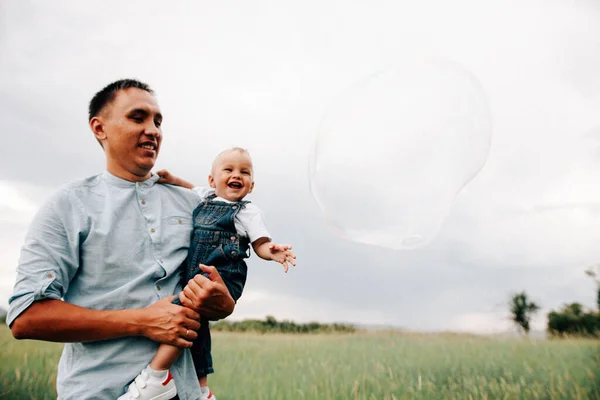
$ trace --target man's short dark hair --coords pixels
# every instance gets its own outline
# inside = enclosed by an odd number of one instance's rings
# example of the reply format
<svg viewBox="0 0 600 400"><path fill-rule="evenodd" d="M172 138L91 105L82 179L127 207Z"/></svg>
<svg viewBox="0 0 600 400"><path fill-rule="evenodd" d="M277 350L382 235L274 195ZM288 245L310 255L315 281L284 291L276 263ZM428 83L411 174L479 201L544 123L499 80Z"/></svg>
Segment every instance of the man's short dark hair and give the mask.
<svg viewBox="0 0 600 400"><path fill-rule="evenodd" d="M134 79L123 79L111 83L95 94L89 104L89 120L97 116L106 105L113 101L118 91L133 88L144 90L154 95L154 91L146 84Z"/></svg>

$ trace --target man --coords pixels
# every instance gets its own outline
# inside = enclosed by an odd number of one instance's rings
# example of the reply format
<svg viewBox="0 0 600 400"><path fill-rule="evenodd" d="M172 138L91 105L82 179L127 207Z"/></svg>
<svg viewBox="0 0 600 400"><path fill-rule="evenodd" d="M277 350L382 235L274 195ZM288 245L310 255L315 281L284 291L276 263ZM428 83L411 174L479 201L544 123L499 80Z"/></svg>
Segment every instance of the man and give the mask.
<svg viewBox="0 0 600 400"><path fill-rule="evenodd" d="M188 283L180 297L183 306L172 304L173 294L180 290L178 268L186 259L192 227L191 215L199 200L196 194L180 187L158 184L158 176L151 173L160 149L162 138L160 109L152 91L146 84L133 80L122 80L110 84L95 95L89 105L89 125L106 155L106 170L101 174L65 185L43 205L31 224L21 252L14 291L10 299L7 320L15 338L66 342L58 367L57 388L59 399L115 399L125 391L128 385L149 362L161 342L188 349L197 335L200 314L212 319L224 318L234 310L234 302L214 267L203 267L211 279L199 275ZM189 352L185 351L172 369L180 400L199 399L199 386ZM162 384L174 385L170 375ZM133 383L143 386L148 384L137 380Z"/></svg>

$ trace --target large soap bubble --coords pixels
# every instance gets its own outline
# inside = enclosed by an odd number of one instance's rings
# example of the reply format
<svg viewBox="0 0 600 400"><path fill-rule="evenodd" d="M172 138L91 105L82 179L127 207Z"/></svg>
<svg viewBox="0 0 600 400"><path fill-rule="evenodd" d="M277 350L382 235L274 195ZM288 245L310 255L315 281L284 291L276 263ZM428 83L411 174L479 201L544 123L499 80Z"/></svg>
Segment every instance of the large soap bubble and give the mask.
<svg viewBox="0 0 600 400"><path fill-rule="evenodd" d="M491 118L487 100L482 87L474 75L456 63L439 60L424 60L376 74L361 80L340 95L323 118L309 164L310 187L312 194L325 218L340 234L353 241L395 249L414 249L428 244L439 232L458 193L482 168L488 156L491 138Z"/></svg>

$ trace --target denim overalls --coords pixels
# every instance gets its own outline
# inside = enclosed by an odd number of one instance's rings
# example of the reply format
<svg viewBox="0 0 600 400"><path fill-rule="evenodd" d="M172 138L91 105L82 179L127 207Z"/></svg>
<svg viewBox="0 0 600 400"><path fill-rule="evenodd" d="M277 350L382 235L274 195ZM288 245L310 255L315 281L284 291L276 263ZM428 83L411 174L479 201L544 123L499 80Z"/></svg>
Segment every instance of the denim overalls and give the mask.
<svg viewBox="0 0 600 400"><path fill-rule="evenodd" d="M206 276L199 268L199 264L215 266L233 298L236 302L241 297L247 276L247 266L244 259L249 257L249 238L238 235L234 223L234 217L249 201L230 203L212 200L217 196L213 194L205 199L193 212L193 231L187 261L186 271L183 277L182 285L185 286L190 279L200 273ZM198 377L213 373L211 351L211 340L208 320L202 316L198 337L194 342L191 351ZM177 295L173 301L174 304L181 304Z"/></svg>

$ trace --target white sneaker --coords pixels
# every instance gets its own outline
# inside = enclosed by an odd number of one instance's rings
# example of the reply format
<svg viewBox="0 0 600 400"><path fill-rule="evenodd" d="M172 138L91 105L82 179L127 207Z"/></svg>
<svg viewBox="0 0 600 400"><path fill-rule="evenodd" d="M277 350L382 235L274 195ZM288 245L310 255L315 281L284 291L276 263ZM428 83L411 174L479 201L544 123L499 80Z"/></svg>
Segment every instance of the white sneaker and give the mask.
<svg viewBox="0 0 600 400"><path fill-rule="evenodd" d="M173 398L177 393L174 381L169 370L166 379L160 379L149 374L147 370L148 367L141 371L141 372L129 386L127 392L118 398L118 400L168 400Z"/></svg>
<svg viewBox="0 0 600 400"><path fill-rule="evenodd" d="M205 393L204 391L202 392L200 400L216 400L216 397L208 387L206 387L207 391Z"/></svg>

